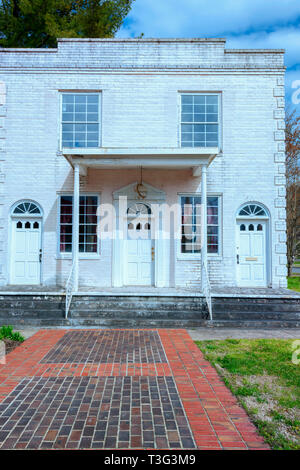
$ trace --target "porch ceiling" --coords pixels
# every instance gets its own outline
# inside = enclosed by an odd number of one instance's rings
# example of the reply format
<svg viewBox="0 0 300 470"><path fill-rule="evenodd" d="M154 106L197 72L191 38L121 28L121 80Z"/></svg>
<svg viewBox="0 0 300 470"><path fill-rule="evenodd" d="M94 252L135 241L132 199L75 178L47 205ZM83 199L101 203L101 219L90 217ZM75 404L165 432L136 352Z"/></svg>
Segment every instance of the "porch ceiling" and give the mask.
<svg viewBox="0 0 300 470"><path fill-rule="evenodd" d="M73 168L75 164L79 165L83 173L88 168L116 169L125 168L135 168L140 167L158 169L193 169L194 176L199 176L201 172L201 166L204 165L208 166L220 152L219 147L203 148L123 148L71 149L63 148L62 153L69 162Z"/></svg>

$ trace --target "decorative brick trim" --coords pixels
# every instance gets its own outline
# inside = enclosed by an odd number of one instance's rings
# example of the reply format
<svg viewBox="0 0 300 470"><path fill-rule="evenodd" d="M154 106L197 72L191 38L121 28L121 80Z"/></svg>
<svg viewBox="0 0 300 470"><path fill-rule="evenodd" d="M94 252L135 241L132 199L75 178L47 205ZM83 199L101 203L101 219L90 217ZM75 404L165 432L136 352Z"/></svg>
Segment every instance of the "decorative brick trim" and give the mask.
<svg viewBox="0 0 300 470"><path fill-rule="evenodd" d="M275 131L274 136L275 141L284 141L285 139L285 133L282 131Z"/></svg>
<svg viewBox="0 0 300 470"><path fill-rule="evenodd" d="M278 109L274 110L274 118L277 119L284 119L285 115L285 113L284 109Z"/></svg>
<svg viewBox="0 0 300 470"><path fill-rule="evenodd" d="M284 163L285 161L285 156L284 152L279 152L274 154L274 162L277 163Z"/></svg>
<svg viewBox="0 0 300 470"><path fill-rule="evenodd" d="M277 107L280 108L284 108L285 106L285 102L284 98L278 98L277 101Z"/></svg>

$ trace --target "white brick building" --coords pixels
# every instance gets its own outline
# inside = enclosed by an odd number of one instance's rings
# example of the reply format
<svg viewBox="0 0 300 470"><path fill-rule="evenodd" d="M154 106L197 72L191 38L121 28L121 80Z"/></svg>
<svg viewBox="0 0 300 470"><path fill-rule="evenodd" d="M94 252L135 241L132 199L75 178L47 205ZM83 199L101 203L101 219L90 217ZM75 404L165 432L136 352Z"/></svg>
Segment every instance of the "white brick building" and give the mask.
<svg viewBox="0 0 300 470"><path fill-rule="evenodd" d="M20 284L65 285L72 266L72 243L74 284L79 272L79 285L97 288L131 286L188 287L201 291L201 271L207 266L212 286L271 287L286 287L285 155L284 138L284 54L282 50L226 50L224 39L137 39L64 39L58 41L58 49L0 49L0 281L2 285ZM102 208L116 207L109 234L105 233L105 224L101 216ZM181 207L169 232L165 225L168 207L177 204ZM201 225L200 204L206 200L201 208L208 213ZM200 229L205 243L200 247Z"/></svg>

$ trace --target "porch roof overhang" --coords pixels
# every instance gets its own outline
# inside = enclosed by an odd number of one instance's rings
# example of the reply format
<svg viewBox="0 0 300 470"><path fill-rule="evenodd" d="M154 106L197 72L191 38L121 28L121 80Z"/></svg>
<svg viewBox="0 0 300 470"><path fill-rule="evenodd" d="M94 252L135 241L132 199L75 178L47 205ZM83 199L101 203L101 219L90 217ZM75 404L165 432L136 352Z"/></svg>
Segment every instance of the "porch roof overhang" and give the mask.
<svg viewBox="0 0 300 470"><path fill-rule="evenodd" d="M86 148L75 149L63 148L62 153L72 167L79 164L80 174L86 174L87 168L104 169L129 169L141 167L155 169L193 169L193 176L200 176L202 165L209 166L212 161L220 152L219 147L201 148L126 148L105 148L92 149Z"/></svg>

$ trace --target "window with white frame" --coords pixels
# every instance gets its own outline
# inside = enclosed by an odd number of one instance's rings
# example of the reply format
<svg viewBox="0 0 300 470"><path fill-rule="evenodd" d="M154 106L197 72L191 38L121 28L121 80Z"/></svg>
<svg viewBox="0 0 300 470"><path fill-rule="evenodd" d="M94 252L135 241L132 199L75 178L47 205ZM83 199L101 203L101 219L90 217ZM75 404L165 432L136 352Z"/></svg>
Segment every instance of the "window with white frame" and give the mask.
<svg viewBox="0 0 300 470"><path fill-rule="evenodd" d="M219 94L181 94L181 147L219 147Z"/></svg>
<svg viewBox="0 0 300 470"><path fill-rule="evenodd" d="M80 196L79 215L79 252L81 253L98 254L98 249L97 225L98 221L97 215L98 201L98 196L84 195ZM69 195L62 195L60 198L60 253L72 253L72 233L73 211L73 197Z"/></svg>
<svg viewBox="0 0 300 470"><path fill-rule="evenodd" d="M201 253L201 196L191 195L193 196L181 196L181 254L197 254ZM218 254L220 250L220 197L216 196L207 196L207 250L209 254Z"/></svg>
<svg viewBox="0 0 300 470"><path fill-rule="evenodd" d="M100 137L99 133L100 123L100 95L95 93L64 93L62 96L62 147L73 148L92 148L99 147L99 143Z"/></svg>

